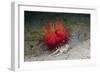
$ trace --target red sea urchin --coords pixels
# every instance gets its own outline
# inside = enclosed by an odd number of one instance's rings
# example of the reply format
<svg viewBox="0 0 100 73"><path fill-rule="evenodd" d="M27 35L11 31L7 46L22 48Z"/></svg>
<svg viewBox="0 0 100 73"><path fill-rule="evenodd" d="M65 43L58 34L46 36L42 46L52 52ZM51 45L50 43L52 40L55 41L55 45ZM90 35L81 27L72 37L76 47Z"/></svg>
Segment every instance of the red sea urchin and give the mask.
<svg viewBox="0 0 100 73"><path fill-rule="evenodd" d="M64 45L68 43L69 37L69 31L66 27L66 30L63 25L63 23L61 19L62 18L58 18L56 25L55 26L53 22L51 22L46 26L43 27L43 31L44 35L43 36L43 40L45 44L49 50L55 50L55 49Z"/></svg>

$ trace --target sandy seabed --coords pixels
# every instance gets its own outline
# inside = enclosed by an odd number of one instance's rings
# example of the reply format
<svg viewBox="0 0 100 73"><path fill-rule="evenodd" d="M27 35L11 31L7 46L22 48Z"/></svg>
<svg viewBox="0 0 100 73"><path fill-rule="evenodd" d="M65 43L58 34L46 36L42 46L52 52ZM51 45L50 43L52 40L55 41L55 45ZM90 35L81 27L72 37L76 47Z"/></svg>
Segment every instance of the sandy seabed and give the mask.
<svg viewBox="0 0 100 73"><path fill-rule="evenodd" d="M69 50L65 52L58 56L53 55L51 56L50 57L50 53L46 52L45 53L38 56L30 55L25 56L24 59L25 62L32 61L41 61L54 60L67 60L80 59L90 59L90 39L86 40L80 43L81 42L72 41L71 40L71 44L72 42L74 43L70 45L69 43L70 47L72 48L69 48Z"/></svg>

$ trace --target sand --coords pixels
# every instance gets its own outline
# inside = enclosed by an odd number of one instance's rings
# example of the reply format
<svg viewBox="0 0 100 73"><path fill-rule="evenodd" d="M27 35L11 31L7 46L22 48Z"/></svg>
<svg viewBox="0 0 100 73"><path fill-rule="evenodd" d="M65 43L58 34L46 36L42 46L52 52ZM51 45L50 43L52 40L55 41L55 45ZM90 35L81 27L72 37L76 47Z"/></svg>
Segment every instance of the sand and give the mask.
<svg viewBox="0 0 100 73"><path fill-rule="evenodd" d="M49 52L48 54L47 50L45 53L38 56L30 55L25 56L24 59L25 63L27 61L41 61L54 60L67 60L71 59L69 60L80 59L90 59L90 40L88 40L90 39L86 40L80 43L80 42L75 40L71 40L69 44L70 46L70 49L69 47L68 51L63 52L61 55L57 56L53 55L51 57ZM70 44L70 43L71 43L72 44Z"/></svg>

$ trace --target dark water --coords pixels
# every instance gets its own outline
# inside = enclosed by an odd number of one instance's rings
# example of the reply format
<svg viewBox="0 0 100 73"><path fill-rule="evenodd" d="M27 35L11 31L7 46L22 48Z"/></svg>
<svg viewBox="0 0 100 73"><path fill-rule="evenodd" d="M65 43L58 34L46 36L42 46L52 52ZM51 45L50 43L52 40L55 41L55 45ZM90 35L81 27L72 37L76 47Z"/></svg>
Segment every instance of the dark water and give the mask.
<svg viewBox="0 0 100 73"><path fill-rule="evenodd" d="M24 22L25 20L25 27L29 26L30 25L32 27L37 28L42 26L47 23L51 20L53 20L55 23L59 17L61 17L63 21L64 25L78 25L79 23L83 23L79 25L85 25L90 26L90 14L82 14L68 13L60 13L46 12L37 12L29 11L25 11L24 14L25 18Z"/></svg>

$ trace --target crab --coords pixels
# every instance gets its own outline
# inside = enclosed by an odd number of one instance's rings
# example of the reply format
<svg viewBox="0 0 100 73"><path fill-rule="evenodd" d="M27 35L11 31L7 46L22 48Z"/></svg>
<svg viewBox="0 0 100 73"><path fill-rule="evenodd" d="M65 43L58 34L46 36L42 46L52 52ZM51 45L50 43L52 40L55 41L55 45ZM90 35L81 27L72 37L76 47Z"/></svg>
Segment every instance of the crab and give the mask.
<svg viewBox="0 0 100 73"><path fill-rule="evenodd" d="M65 51L67 51L69 46L68 43L70 35L69 30L68 31L67 26L65 29L61 18L62 17L59 17L55 25L52 21L47 25L43 27L43 34L44 32L43 37L43 41L44 43L50 51L55 50L51 55L55 55L53 54L59 55L63 53Z"/></svg>

